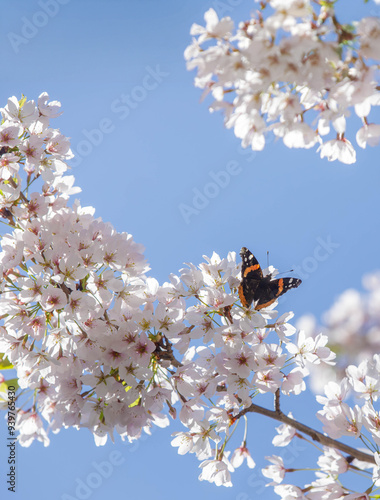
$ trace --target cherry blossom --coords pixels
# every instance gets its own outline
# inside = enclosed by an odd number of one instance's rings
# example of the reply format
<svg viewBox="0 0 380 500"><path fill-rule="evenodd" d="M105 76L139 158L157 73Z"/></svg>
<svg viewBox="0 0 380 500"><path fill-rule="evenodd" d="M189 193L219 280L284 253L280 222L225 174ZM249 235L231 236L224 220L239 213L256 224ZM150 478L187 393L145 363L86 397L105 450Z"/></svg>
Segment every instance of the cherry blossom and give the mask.
<svg viewBox="0 0 380 500"><path fill-rule="evenodd" d="M276 428L277 433L278 431L278 435L273 438L272 442L274 446L276 446L280 447L287 446L296 434L296 430L288 425L284 424L283 424ZM292 418L293 418L293 416L291 412L287 415Z"/></svg>
<svg viewBox="0 0 380 500"><path fill-rule="evenodd" d="M280 421L273 444L284 448L297 439L315 436L316 431L281 412L282 397L289 402L306 390L307 376L317 370L334 370L335 355L328 346L328 336L303 319L305 328L299 330L289 323L294 313L277 314L276 302L258 311L241 305L237 289L241 280L241 264L234 250L221 257L215 252L198 265L188 263L161 285L149 272L142 245L126 232L121 233L98 217L92 207L82 207L78 199L69 204L70 196L80 191L67 171L72 154L69 140L59 130L50 128L50 120L61 115L61 105L43 92L37 102L11 98L1 111L12 146L0 145L1 216L9 231L2 236L0 254L1 319L0 332L0 351L15 370L21 390L17 398L17 429L21 446L30 446L35 439L49 445L49 435L70 427L89 429L99 447L118 437L132 442L155 426L163 428L177 417L185 429L173 435L172 444L180 455L191 453L201 462L199 479L228 487L232 485L232 474L238 466L255 467L255 433L248 433L248 413L257 412ZM380 416L375 404L380 394L380 357L370 349L367 358L359 361L356 352L337 381L330 380L316 400L322 406L316 416L326 435L319 433L321 454L313 468L316 478L306 485L290 484L291 468L278 456L269 457L271 464L262 471L281 498L346 498L353 494L345 482L345 474L372 467L374 482L379 483L378 456L372 453L380 441ZM371 292L364 304L359 293L350 292L330 311L331 329L343 330L348 338L361 328L368 334L379 319L378 302L380 278L372 274L366 282ZM307 2L272 2L281 10L265 28L274 33L283 22L291 33L296 27L293 17L310 11ZM230 36L231 22L219 22L212 11L208 12L206 29L194 28L195 32L208 41ZM369 453L337 443L339 437L368 443ZM341 135L346 123L341 112L330 119ZM24 185L42 177L41 190L29 194ZM276 103L266 103L269 113L276 114L283 104L280 95ZM298 113L297 102L285 111ZM269 397L274 403L275 411L266 407ZM376 330L368 344L376 346ZM266 269L264 273L276 274L276 269ZM233 441L240 432L240 441ZM355 458L355 465L347 454Z"/></svg>
<svg viewBox="0 0 380 500"><path fill-rule="evenodd" d="M225 455L222 460L207 460L201 463L200 466L203 470L199 476L199 480L206 480L210 482L214 482L218 486L222 485L228 487L232 486L231 477L230 471L232 473L234 469Z"/></svg>
<svg viewBox="0 0 380 500"><path fill-rule="evenodd" d="M364 291L349 289L341 293L329 310L323 314L323 325L318 325L315 317L311 315L305 315L296 322L297 327L302 329L308 337L315 337L322 332L328 339L328 346L340 355L336 359L338 363L334 365L323 363L315 372L313 365L309 366L314 390L320 392L328 381L341 379L345 374L345 369L351 364L357 366L349 369L349 373L356 390L362 393L362 397L372 397L376 399L379 390L376 369L369 360L379 352L380 346L378 331L380 324L380 311L379 307L380 289L380 275L377 271L362 277ZM375 379L371 378L373 372Z"/></svg>
<svg viewBox="0 0 380 500"><path fill-rule="evenodd" d="M206 27L195 24L191 27L192 43L185 52L188 70L197 69L195 85L214 98L209 111L223 110L226 128L232 128L244 147L259 151L263 149L270 133L281 139L288 148L308 148L318 145L321 158L352 165L356 160L356 152L351 140L346 136L346 120L352 108L365 125L355 134L360 147L377 145L379 141L378 124L369 124L370 107L379 105L378 78L372 63L379 60L380 22L378 18L366 17L350 24L340 24L333 2L324 2L265 0L260 2L260 8L236 28L230 16L220 19L212 8L205 13Z"/></svg>
<svg viewBox="0 0 380 500"><path fill-rule="evenodd" d="M272 482L267 485L274 485L282 482L285 476L286 471L284 466L283 459L279 456L274 455L269 457L265 457L266 459L272 463L272 464L263 469L262 472L264 476L272 480Z"/></svg>
<svg viewBox="0 0 380 500"><path fill-rule="evenodd" d="M244 444L243 442L242 445L238 448L236 448L231 457L230 461L231 465L235 468L237 468L243 464L244 460L246 460L247 464L248 467L253 469L256 465L255 462L251 456L249 451Z"/></svg>

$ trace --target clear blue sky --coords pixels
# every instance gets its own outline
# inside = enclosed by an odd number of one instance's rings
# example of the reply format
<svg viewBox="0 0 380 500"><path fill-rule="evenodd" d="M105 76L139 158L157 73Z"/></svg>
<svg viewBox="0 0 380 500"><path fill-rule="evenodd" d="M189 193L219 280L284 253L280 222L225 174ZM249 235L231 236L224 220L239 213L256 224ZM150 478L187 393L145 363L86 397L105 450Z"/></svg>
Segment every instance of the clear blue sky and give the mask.
<svg viewBox="0 0 380 500"><path fill-rule="evenodd" d="M280 142L273 142L261 153L242 151L232 131L224 129L222 115L208 113L207 103L199 103L201 92L193 86L194 73L186 72L183 51L190 41L189 29L193 22L202 23L204 12L213 4L212 0L173 1L141 0L52 1L48 15L41 14L44 0L5 1L1 3L0 57L2 70L0 107L5 105L8 96L24 94L34 100L43 90L62 102L64 115L51 123L72 139L73 149L81 154L73 169L83 206L92 205L104 220L111 221L118 230L132 233L136 241L144 244L153 275L162 283L185 262L200 263L203 254L211 255L214 250L223 256L246 245L266 267L266 252L270 251L270 263L282 271L295 267L304 281L301 287L285 296L280 303L279 311L294 310L296 317L309 312L319 317L347 287L360 288L363 274L379 268L379 246L378 213L380 174L378 149L359 150L357 163L349 166L320 160L314 151L287 150ZM63 499L65 494L74 496L77 481L95 480L90 499L131 498L232 499L277 498L270 489L262 490L263 479L258 468L254 472L242 467L233 476L234 488L221 488L198 481L198 462L193 455L180 458L170 444L170 433L183 428L176 422L172 428L154 431L153 436L131 447L118 442L97 449L89 432L68 430L51 437L49 449L37 443L26 449L18 448L18 493L9 498L36 500ZM249 446L259 466L264 465L261 456L280 452L270 446L274 424L257 415L251 415ZM364 14L379 15L379 7L366 7L356 0L344 3L343 22ZM180 208L182 203L191 207L196 191L212 193L205 207L185 220ZM246 19L254 5L251 1L225 0L218 5L236 5L228 13L236 20ZM96 463L110 462L112 451L120 452L119 463L101 484L96 484ZM213 175L228 169L233 164L237 171L216 194L208 186ZM309 424L312 413L306 414L305 402L311 405L312 398L305 395L293 413L302 421ZM4 444L5 422L0 422L0 471L5 467ZM327 255L319 248L330 241L336 244ZM3 476L0 485L0 498L8 498ZM97 144L89 147L88 136ZM103 128L102 136L93 130Z"/></svg>

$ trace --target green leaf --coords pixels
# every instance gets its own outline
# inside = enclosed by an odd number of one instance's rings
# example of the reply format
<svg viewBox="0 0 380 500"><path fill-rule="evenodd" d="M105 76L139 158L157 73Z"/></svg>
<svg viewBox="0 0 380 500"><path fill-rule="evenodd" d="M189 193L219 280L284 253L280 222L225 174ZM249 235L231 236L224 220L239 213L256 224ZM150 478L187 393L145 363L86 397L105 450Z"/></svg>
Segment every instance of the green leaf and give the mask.
<svg viewBox="0 0 380 500"><path fill-rule="evenodd" d="M17 377L13 379L6 380L0 384L0 392L3 393L7 394L9 386L13 386L15 391L19 388L18 381ZM0 401L7 401L7 399L4 400L4 399L0 397Z"/></svg>
<svg viewBox="0 0 380 500"><path fill-rule="evenodd" d="M4 354L0 354L1 359L0 362L0 370L2 370L13 369L14 367L9 361L7 357L5 356L4 358Z"/></svg>
<svg viewBox="0 0 380 500"><path fill-rule="evenodd" d="M14 389L15 391L19 388L18 379L16 378L12 378L14 379L5 380L4 383L8 386L6 387L13 386L16 388Z"/></svg>
<svg viewBox="0 0 380 500"><path fill-rule="evenodd" d="M355 33L355 27L351 24L345 24L343 25L342 26L343 30L349 33Z"/></svg>
<svg viewBox="0 0 380 500"><path fill-rule="evenodd" d="M130 408L131 408L139 404L140 398L139 396L134 402L127 406Z"/></svg>
<svg viewBox="0 0 380 500"><path fill-rule="evenodd" d="M26 96L22 95L22 97L19 101L19 105L21 109L27 100Z"/></svg>
<svg viewBox="0 0 380 500"><path fill-rule="evenodd" d="M130 408L131 408L139 404L141 397L140 399L140 395L134 402L127 406ZM130 386L125 386L124 388L127 393L132 387Z"/></svg>

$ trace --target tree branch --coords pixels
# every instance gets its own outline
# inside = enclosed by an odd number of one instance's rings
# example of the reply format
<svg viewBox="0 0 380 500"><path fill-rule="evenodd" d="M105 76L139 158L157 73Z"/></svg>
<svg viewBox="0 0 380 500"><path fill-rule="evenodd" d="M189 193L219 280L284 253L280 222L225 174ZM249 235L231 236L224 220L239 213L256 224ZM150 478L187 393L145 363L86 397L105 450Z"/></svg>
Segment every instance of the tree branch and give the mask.
<svg viewBox="0 0 380 500"><path fill-rule="evenodd" d="M322 445L342 451L359 460L374 464L376 463L373 456L358 450L331 438L287 416L280 410L269 410L252 403L250 406L242 410L235 418L238 419L249 412L261 414L288 425L309 436L314 440L322 444ZM276 407L278 407L278 399L276 399Z"/></svg>
<svg viewBox="0 0 380 500"><path fill-rule="evenodd" d="M167 339L165 335L162 335L160 339L155 343L156 347L155 354L158 360L164 361L169 361L172 366L178 368L183 366L175 357L173 351L171 342Z"/></svg>
<svg viewBox="0 0 380 500"><path fill-rule="evenodd" d="M280 406L280 389L278 388L275 393L275 412L277 413L281 413Z"/></svg>

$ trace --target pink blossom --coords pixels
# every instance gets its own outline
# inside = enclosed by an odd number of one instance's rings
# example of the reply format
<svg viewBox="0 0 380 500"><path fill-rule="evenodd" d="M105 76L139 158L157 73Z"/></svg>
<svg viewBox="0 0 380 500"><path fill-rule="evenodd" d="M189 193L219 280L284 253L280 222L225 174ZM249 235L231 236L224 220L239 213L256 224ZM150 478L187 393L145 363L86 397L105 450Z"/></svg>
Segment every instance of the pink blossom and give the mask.
<svg viewBox="0 0 380 500"><path fill-rule="evenodd" d="M272 456L267 456L265 460L269 460L272 464L262 469L262 474L266 477L273 480L270 484L269 482L268 485L274 485L282 482L285 476L286 470L284 466L283 459L278 456L274 455Z"/></svg>
<svg viewBox="0 0 380 500"><path fill-rule="evenodd" d="M20 435L18 440L22 446L29 447L35 439L43 443L45 447L48 446L50 441L48 437L46 432L43 427L42 421L38 414L34 412L26 412L20 411L17 418L16 425L18 432L19 430Z"/></svg>
<svg viewBox="0 0 380 500"><path fill-rule="evenodd" d="M234 469L226 457L224 456L222 460L207 460L201 463L200 466L203 470L199 476L200 481L206 480L212 483L214 483L218 486L222 485L226 487L231 487L232 485L230 472L234 472Z"/></svg>
<svg viewBox="0 0 380 500"><path fill-rule="evenodd" d="M204 18L206 22L206 27L204 28L194 23L191 28L191 35L200 35L200 38L202 41L208 38L217 38L225 36L231 31L233 27L233 23L230 18L224 18L220 21L214 9L210 9L205 13Z"/></svg>
<svg viewBox="0 0 380 500"><path fill-rule="evenodd" d="M31 125L38 117L38 111L35 105L34 101L28 101L21 99L20 101L14 96L9 98L7 104L1 111L6 120L17 122L27 127Z"/></svg>
<svg viewBox="0 0 380 500"><path fill-rule="evenodd" d="M38 108L40 113L45 116L49 118L56 118L61 115L64 111L60 111L61 107L61 103L58 101L52 101L48 102L49 98L49 95L46 91L40 94L38 101Z"/></svg>
<svg viewBox="0 0 380 500"><path fill-rule="evenodd" d="M22 133L22 128L18 124L9 121L5 121L4 123L0 125L0 146L4 146L13 147L19 145L20 141L19 137Z"/></svg>
<svg viewBox="0 0 380 500"><path fill-rule="evenodd" d="M240 467L243 463L244 460L248 461L247 462L247 466L252 469L256 466L256 464L252 458L249 452L247 447L243 444L238 448L236 448L231 457L230 462L233 467L236 468Z"/></svg>
<svg viewBox="0 0 380 500"><path fill-rule="evenodd" d="M320 153L321 158L327 157L328 161L333 161L337 159L343 163L348 164L353 164L356 160L356 154L354 149L351 143L346 139L335 139L326 142L319 147L318 150Z"/></svg>
<svg viewBox="0 0 380 500"><path fill-rule="evenodd" d="M51 285L48 285L43 291L41 298L41 305L45 311L50 312L55 310L62 309L66 306L67 302L67 298L65 294L62 290Z"/></svg>
<svg viewBox="0 0 380 500"><path fill-rule="evenodd" d="M287 446L291 441L295 435L296 433L296 429L286 424L282 424L278 427L276 427L276 431L278 432L278 435L273 438L272 443L274 446L281 447ZM293 418L293 416L291 412L287 415L291 418Z"/></svg>
<svg viewBox="0 0 380 500"><path fill-rule="evenodd" d="M359 146L365 149L367 145L372 146L377 146L380 142L380 125L376 124L366 124L361 128L359 129L356 135L356 140Z"/></svg>

